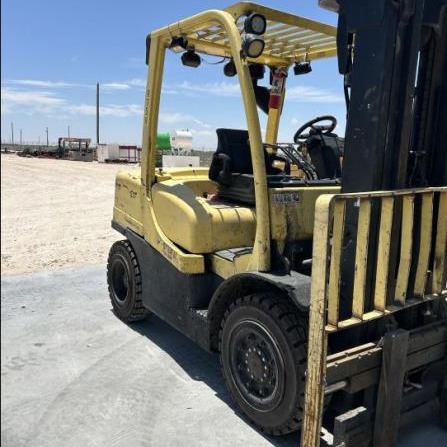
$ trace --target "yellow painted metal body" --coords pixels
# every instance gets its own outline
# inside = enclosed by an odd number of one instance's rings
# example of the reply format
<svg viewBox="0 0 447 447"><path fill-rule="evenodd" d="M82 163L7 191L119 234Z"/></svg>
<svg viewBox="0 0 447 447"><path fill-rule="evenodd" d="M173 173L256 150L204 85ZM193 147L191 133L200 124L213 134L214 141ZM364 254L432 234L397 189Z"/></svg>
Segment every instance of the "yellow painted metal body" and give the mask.
<svg viewBox="0 0 447 447"><path fill-rule="evenodd" d="M203 273L205 269L203 255L191 254L182 250L165 235L158 224L152 201L148 197L148 192L141 175L134 172L119 172L116 178L115 202L113 214L113 220L122 227L131 229L142 236L180 271L187 274ZM174 169L170 173L159 171L156 176L161 182L169 180L176 176L183 179L192 179L196 176L204 178L205 169L195 171Z"/></svg>
<svg viewBox="0 0 447 447"><path fill-rule="evenodd" d="M141 174L137 171L129 171L125 172L119 172L116 177L115 184L115 200L113 212L113 220L124 228L128 228L139 234L143 234L143 209L145 193L141 180Z"/></svg>
<svg viewBox="0 0 447 447"><path fill-rule="evenodd" d="M208 179L208 170L204 168L192 169L176 169L156 171L156 180L151 189L151 201L146 199L141 177L137 172L122 172L117 175L114 214L114 220L124 228L129 228L139 234L144 234L144 216L148 213L156 219L152 224L154 241L163 240L171 242L170 248L160 245L165 250L163 254L170 253L170 261L175 260L177 268L186 273L198 267L192 267L191 262L196 266L197 256L211 254L220 250L239 247L253 247L256 233L256 210L254 206L223 203L215 199L216 184ZM314 222L313 222L315 202L322 193L339 193L339 187L326 187L270 188L269 193L269 209L271 217L271 239L276 241L281 252L287 241L312 240ZM228 277L228 270L234 274L248 271L252 250L242 256L238 256L231 262L216 256L211 265L212 270L224 278ZM193 273L204 273L204 265L202 261L202 269Z"/></svg>
<svg viewBox="0 0 447 447"><path fill-rule="evenodd" d="M303 200L299 205L298 224L290 207L270 206L266 177L263 142L255 98L248 65L251 61L285 69L298 61L330 57L336 54L336 28L317 22L251 3L238 3L223 10L209 10L152 32L143 125L143 143L141 176L137 179L122 174L118 176L114 218L118 223L137 232L181 271L185 273L204 273L204 254L227 248L247 245L252 247L251 253L244 256L244 262L238 264L236 270L270 271L270 245L272 237L284 242L287 238L287 230L292 229L293 236L299 236L302 227L306 239L311 238L312 215L315 199L320 192L309 192L309 202ZM205 196L211 194L215 187L207 178L207 171L198 169L159 172L155 170L156 139L165 53L174 37L184 37L197 53L230 57L235 61L246 118L253 168L256 205L252 207L225 206L214 203ZM265 48L261 56L255 59L241 57L242 33L244 16L255 11L266 17L268 26L264 36ZM268 117L266 142L276 143L280 117L278 110L271 109ZM135 191L138 198L127 199L120 189L128 187ZM227 264L216 261L215 265Z"/></svg>
<svg viewBox="0 0 447 447"><path fill-rule="evenodd" d="M270 212L271 218L271 238L277 242L277 246L280 252L282 252L286 242L295 241L311 240L313 238L314 226L314 217L315 203L318 197L323 194L338 193L340 188L337 186L315 186L307 187L281 188L273 188L269 189Z"/></svg>
<svg viewBox="0 0 447 447"><path fill-rule="evenodd" d="M225 279L230 278L234 275L240 273L245 272L249 270L249 263L251 256L251 250L247 249L247 250L237 254L235 256L233 259L227 259L223 257L219 254L211 254L209 257L212 271L219 275L221 278Z"/></svg>
<svg viewBox="0 0 447 447"><path fill-rule="evenodd" d="M190 181L174 179L155 184L152 189L152 196L154 211L161 229L168 238L186 251L193 253L211 253L219 250L237 247L253 246L256 229L256 218L254 207L227 204L216 200L207 198L209 190L215 189L215 185L208 180L196 184L195 186L204 188L203 194L198 194L194 191Z"/></svg>

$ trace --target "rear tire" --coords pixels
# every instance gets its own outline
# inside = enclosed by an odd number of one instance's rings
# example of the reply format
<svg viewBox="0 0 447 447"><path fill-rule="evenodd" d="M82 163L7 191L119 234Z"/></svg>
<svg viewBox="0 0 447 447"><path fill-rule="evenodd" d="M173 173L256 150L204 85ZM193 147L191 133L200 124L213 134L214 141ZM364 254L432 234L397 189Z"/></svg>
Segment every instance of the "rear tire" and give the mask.
<svg viewBox="0 0 447 447"><path fill-rule="evenodd" d="M115 313L123 322L133 322L143 320L149 316L151 312L143 306L142 297L142 292L141 273L136 255L129 241L125 240L121 240L114 243L110 249L107 266L107 279L110 298Z"/></svg>
<svg viewBox="0 0 447 447"><path fill-rule="evenodd" d="M281 296L271 293L264 293L242 297L229 306L222 321L219 339L220 356L223 374L229 389L235 401L252 422L267 434L280 435L294 431L300 427L303 416L303 409L305 385L305 373L307 357L307 316L299 312L294 306Z"/></svg>

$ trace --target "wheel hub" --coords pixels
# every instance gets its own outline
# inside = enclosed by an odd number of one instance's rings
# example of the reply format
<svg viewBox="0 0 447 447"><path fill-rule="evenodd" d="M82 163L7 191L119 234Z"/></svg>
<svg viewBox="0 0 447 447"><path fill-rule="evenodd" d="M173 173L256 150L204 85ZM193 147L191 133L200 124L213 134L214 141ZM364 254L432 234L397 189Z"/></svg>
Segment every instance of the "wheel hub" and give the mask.
<svg viewBox="0 0 447 447"><path fill-rule="evenodd" d="M267 363L266 359L267 355L259 349L255 348L249 348L245 354L247 358L247 372L254 376L253 379L259 382L264 382L270 369Z"/></svg>
<svg viewBox="0 0 447 447"><path fill-rule="evenodd" d="M279 385L280 376L279 369L282 359L278 347L266 329L255 322L245 323L237 328L233 331L231 339L233 347L232 352L233 352L231 365L237 386L245 400L253 406L261 409L274 408L280 400Z"/></svg>

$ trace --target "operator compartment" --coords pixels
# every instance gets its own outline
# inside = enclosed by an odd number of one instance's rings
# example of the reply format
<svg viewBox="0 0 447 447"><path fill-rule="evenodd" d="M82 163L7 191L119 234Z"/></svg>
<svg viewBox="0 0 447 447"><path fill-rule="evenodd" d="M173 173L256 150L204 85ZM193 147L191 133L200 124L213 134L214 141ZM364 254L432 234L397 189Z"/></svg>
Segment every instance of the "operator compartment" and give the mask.
<svg viewBox="0 0 447 447"><path fill-rule="evenodd" d="M247 130L217 128L218 146L209 169L204 168L159 170L156 175L157 181L152 188L152 198L156 219L163 233L183 250L195 254L205 254L227 249L253 246L256 229L255 196L255 185ZM340 189L338 155L332 155L332 149L325 146L315 150L317 154L324 153L322 149L329 150L332 158L320 157L320 163L314 163L316 170L311 172L312 164L306 163L296 150L293 154L291 146L279 145L276 152L268 152L269 145L265 145L265 160L271 212L271 231L272 239L280 242L303 240L312 240L315 202L321 194L338 193ZM295 164L308 174L306 178L290 175L290 168L279 168L278 163Z"/></svg>
<svg viewBox="0 0 447 447"><path fill-rule="evenodd" d="M315 202L321 194L336 193L340 192L340 179L341 169L339 165L338 155L332 155L332 149L325 146L316 149L318 156L323 148L331 152L332 158L321 158L318 172L313 168L317 165L312 158L311 163L307 162L299 152L290 144L275 145L276 152L268 152L270 144L264 146L264 155L267 175L266 177L269 194L272 239L279 241L311 240L313 236ZM255 207L255 186L248 134L247 130L217 128L218 146L209 169L209 178L217 182L217 197L227 203L238 204ZM292 164L300 168L306 176L290 175ZM283 168L279 167L280 163L285 164ZM323 171L325 175L319 173Z"/></svg>
<svg viewBox="0 0 447 447"><path fill-rule="evenodd" d="M162 180L152 186L152 197L154 210L157 221L164 234L173 242L188 252L197 254L210 253L229 248L253 246L256 228L256 218L254 206L249 205L229 203L218 199L216 195L217 189L216 183L208 179L208 169L197 169L189 172L183 171L167 171L167 175L161 176Z"/></svg>

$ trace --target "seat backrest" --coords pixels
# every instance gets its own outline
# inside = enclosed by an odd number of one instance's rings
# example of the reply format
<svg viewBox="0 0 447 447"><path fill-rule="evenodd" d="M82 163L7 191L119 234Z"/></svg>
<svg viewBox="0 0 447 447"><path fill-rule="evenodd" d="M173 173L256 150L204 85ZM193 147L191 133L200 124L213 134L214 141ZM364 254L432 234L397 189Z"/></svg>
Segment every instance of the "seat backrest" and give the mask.
<svg viewBox="0 0 447 447"><path fill-rule="evenodd" d="M220 128L216 130L218 141L217 149L213 156L209 171L209 178L214 181L227 186L231 185L231 174L253 174L253 169L249 141L249 135L247 130ZM267 175L278 174L281 170L271 166L276 157L264 150L265 160Z"/></svg>
<svg viewBox="0 0 447 447"><path fill-rule="evenodd" d="M216 153L222 153L228 155L231 159L231 172L243 174L252 174L253 172L250 149L249 142L249 135L247 130L233 129L220 128L216 130L218 140L218 144Z"/></svg>
<svg viewBox="0 0 447 447"><path fill-rule="evenodd" d="M306 141L306 145L313 164L317 173L319 179L333 179L340 178L342 174L340 159L343 149L339 143L339 137L335 134L328 133L310 136Z"/></svg>
<svg viewBox="0 0 447 447"><path fill-rule="evenodd" d="M248 139L248 130L220 128L216 130L218 141L217 149L213 156L209 171L209 178L212 180L224 185L231 185L231 173L248 174L253 174L250 149Z"/></svg>

